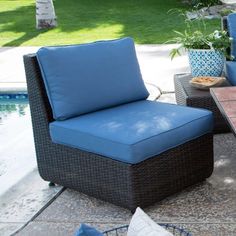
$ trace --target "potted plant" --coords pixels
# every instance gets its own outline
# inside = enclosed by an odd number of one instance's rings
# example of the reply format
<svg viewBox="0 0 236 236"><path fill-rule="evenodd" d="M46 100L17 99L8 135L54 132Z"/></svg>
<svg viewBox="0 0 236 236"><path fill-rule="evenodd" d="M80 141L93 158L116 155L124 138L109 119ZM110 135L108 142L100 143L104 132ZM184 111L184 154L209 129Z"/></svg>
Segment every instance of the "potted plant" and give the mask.
<svg viewBox="0 0 236 236"><path fill-rule="evenodd" d="M178 36L171 41L181 45L179 47L172 50L170 54L172 59L177 55L181 55L181 49L184 49L188 51L189 62L192 74L193 77L204 76L212 76L216 77L221 76L224 66L225 62L225 58L231 59L230 55L227 54L228 50L227 49L231 46L232 38L229 37L226 31L220 31L216 30L215 32L208 34L202 32L198 30L192 32L187 30L183 33L175 31Z"/></svg>

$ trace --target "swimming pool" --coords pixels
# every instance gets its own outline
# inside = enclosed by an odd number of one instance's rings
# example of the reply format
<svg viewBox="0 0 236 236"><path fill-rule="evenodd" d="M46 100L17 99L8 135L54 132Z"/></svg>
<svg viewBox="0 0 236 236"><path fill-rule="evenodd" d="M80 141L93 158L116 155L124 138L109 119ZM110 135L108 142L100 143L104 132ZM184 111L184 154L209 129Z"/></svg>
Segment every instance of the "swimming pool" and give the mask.
<svg viewBox="0 0 236 236"><path fill-rule="evenodd" d="M28 95L26 94L21 94L17 93L19 94L0 94L0 124L3 124L5 120L11 117L12 116L18 115L18 117L21 117L26 115L26 111L28 108Z"/></svg>
<svg viewBox="0 0 236 236"><path fill-rule="evenodd" d="M25 176L36 167L36 163L34 147L32 130L29 106L28 101L28 97L27 93L15 93L13 94L0 94L0 161L0 195L4 193L8 190Z"/></svg>

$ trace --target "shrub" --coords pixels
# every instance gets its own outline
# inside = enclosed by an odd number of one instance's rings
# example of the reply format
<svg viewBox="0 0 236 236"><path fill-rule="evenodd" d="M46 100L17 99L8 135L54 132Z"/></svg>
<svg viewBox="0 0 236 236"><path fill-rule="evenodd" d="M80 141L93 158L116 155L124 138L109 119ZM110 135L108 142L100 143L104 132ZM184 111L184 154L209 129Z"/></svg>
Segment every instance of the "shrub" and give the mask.
<svg viewBox="0 0 236 236"><path fill-rule="evenodd" d="M205 6L203 7L207 6L211 6L214 5L221 4L221 1L219 0L186 0L185 3L186 1L189 5L194 6L203 6L201 7Z"/></svg>
<svg viewBox="0 0 236 236"><path fill-rule="evenodd" d="M233 13L235 12L231 9L230 9L224 8L226 9L222 9L220 12L220 14L223 18L223 16L226 16L232 13Z"/></svg>

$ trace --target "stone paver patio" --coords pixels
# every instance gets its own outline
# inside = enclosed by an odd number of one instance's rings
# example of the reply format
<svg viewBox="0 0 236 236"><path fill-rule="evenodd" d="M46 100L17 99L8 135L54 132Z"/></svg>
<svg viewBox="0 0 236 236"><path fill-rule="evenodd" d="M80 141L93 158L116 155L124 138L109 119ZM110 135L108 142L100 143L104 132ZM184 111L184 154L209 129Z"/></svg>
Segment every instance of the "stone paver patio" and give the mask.
<svg viewBox="0 0 236 236"><path fill-rule="evenodd" d="M15 235L24 236L65 235L72 235L82 222L96 226L98 229L103 230L129 223L132 214L127 210L87 196L83 194L67 189L63 191L60 186L49 188L46 183L39 176L34 166L24 178L20 179L17 184L0 196L0 229L1 235L10 235L17 230L20 229ZM148 208L144 209L156 222L167 222L182 226L191 231L193 235L208 236L236 236L236 199L236 139L231 133L225 134L215 135L214 142L215 169L213 174L207 181L191 187ZM186 55L182 56L171 62L168 56L170 49L174 45L142 45L137 47L137 52L143 76L146 83L153 84L159 87L164 91L173 93L163 94L158 100L168 102L175 102L174 96L173 75L177 73L189 72ZM19 47L17 48L0 48L0 89L3 82L11 82L13 88L15 82L20 83L25 87L25 80L22 59L22 54L35 52L38 47ZM32 132L27 132L27 139L31 140L28 145L24 146L25 151L30 150L29 154L34 158L34 154L32 144ZM24 140L19 140L19 144L24 142ZM11 155L18 155L17 151ZM10 145L11 139L7 143Z"/></svg>

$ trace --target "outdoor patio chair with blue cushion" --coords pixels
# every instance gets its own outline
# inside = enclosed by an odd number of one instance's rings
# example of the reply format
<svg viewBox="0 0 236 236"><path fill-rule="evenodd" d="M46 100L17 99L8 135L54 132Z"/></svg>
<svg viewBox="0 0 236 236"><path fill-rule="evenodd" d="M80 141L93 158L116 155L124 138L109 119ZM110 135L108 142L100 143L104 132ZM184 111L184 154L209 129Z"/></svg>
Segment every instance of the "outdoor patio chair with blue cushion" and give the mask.
<svg viewBox="0 0 236 236"><path fill-rule="evenodd" d="M119 40L103 41L80 45L52 47L44 47L39 50L36 55L25 55L24 59L28 88L38 166L39 172L43 179L70 188L75 189L92 196L133 210L138 206L145 207L204 179L210 176L213 170L213 148L212 133L213 121L212 114L209 110L198 109L146 100L149 95L142 79L135 51L134 43L131 38L124 38Z"/></svg>
<svg viewBox="0 0 236 236"><path fill-rule="evenodd" d="M232 13L225 17L224 20L224 29L228 31L228 33L233 39L231 50L231 55L234 56L234 61L226 61L226 74L227 78L231 85L236 86L236 13Z"/></svg>

